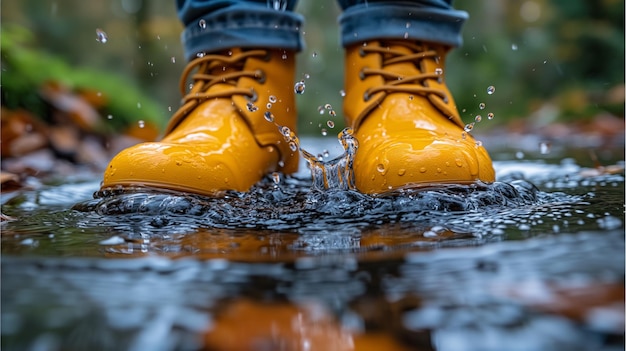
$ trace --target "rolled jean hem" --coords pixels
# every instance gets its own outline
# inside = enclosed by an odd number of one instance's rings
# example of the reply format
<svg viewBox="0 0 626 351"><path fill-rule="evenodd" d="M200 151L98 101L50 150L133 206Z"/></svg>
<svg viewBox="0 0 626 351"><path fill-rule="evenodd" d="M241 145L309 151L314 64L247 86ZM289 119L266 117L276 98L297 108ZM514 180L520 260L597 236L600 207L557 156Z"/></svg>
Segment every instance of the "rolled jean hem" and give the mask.
<svg viewBox="0 0 626 351"><path fill-rule="evenodd" d="M456 47L462 45L462 39L461 30L464 23L469 17L465 11L396 5L375 6L371 4L367 6L360 6L348 9L339 19L341 34L341 42L344 47L373 40L392 39L406 39L431 42Z"/></svg>
<svg viewBox="0 0 626 351"><path fill-rule="evenodd" d="M236 48L260 48L281 49L289 51L301 51L304 45L300 35L300 29L304 21L301 15L291 12L278 11L271 9L260 9L256 8L252 10L238 10L218 11L207 16L200 18L192 24L187 25L182 34L182 41L186 60L190 61L200 53L207 53Z"/></svg>

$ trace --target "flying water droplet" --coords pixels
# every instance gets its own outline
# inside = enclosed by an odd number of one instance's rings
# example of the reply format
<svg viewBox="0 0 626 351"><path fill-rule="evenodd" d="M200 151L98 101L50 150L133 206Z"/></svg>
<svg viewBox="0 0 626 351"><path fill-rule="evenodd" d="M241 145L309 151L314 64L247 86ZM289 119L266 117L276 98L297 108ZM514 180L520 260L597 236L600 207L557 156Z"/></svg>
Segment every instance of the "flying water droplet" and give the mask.
<svg viewBox="0 0 626 351"><path fill-rule="evenodd" d="M324 105L324 108L327 110L331 110L333 109L331 104L328 103Z"/></svg>
<svg viewBox="0 0 626 351"><path fill-rule="evenodd" d="M264 118L269 122L273 122L274 120L274 116L270 111L266 111L264 114Z"/></svg>
<svg viewBox="0 0 626 351"><path fill-rule="evenodd" d="M513 51L517 51L518 50L518 46L517 45L513 43L511 46L511 48Z"/></svg>
<svg viewBox="0 0 626 351"><path fill-rule="evenodd" d="M318 54L317 52L313 52L312 55L313 58L315 58L319 55Z"/></svg>
<svg viewBox="0 0 626 351"><path fill-rule="evenodd" d="M475 122L481 122L482 118L482 116L480 115L476 115L475 118Z"/></svg>
<svg viewBox="0 0 626 351"><path fill-rule="evenodd" d="M491 120L495 117L494 113L490 112L487 114L488 119Z"/></svg>
<svg viewBox="0 0 626 351"><path fill-rule="evenodd" d="M339 93L341 97L345 97L346 96L346 92L344 90L340 90Z"/></svg>
<svg viewBox="0 0 626 351"><path fill-rule="evenodd" d="M205 29L206 27L206 21L204 19L200 19L198 23L198 24L201 29Z"/></svg>
<svg viewBox="0 0 626 351"><path fill-rule="evenodd" d="M297 94L303 94L305 90L306 86L304 80L302 80L300 81L295 83L294 88L294 92Z"/></svg>
<svg viewBox="0 0 626 351"><path fill-rule="evenodd" d="M436 68L435 70L435 74L440 75L444 74L443 73L443 69L441 68Z"/></svg>
<svg viewBox="0 0 626 351"><path fill-rule="evenodd" d="M323 136L327 136L327 130L323 128L322 130L321 128L321 133Z"/></svg>
<svg viewBox="0 0 626 351"><path fill-rule="evenodd" d="M539 144L540 152L541 154L546 155L544 154L549 154L551 150L551 144L548 142L542 142Z"/></svg>
<svg viewBox="0 0 626 351"><path fill-rule="evenodd" d="M329 120L327 121L327 125L329 128L333 128L335 127L335 123L333 121Z"/></svg>
<svg viewBox="0 0 626 351"><path fill-rule="evenodd" d="M336 111L333 109L332 108L329 112L329 115L332 117L336 117Z"/></svg>
<svg viewBox="0 0 626 351"><path fill-rule="evenodd" d="M176 63L176 59L173 55L171 58L171 62L174 63Z"/></svg>
<svg viewBox="0 0 626 351"><path fill-rule="evenodd" d="M271 109L272 105L272 104L268 102L266 105L267 110L268 109Z"/></svg>
<svg viewBox="0 0 626 351"><path fill-rule="evenodd" d="M138 123L138 127L140 128L144 128L145 126L145 121L141 120L139 120Z"/></svg>
<svg viewBox="0 0 626 351"><path fill-rule="evenodd" d="M271 104L272 102L272 104L277 102L277 100L276 96L272 95L270 95L268 99Z"/></svg>
<svg viewBox="0 0 626 351"><path fill-rule="evenodd" d="M488 86L487 90L487 94L492 95L494 92L495 94L495 86L491 86L493 85L489 86Z"/></svg>
<svg viewBox="0 0 626 351"><path fill-rule="evenodd" d="M485 110L486 104L482 102L480 103L479 104L479 109L483 110L484 108Z"/></svg>
<svg viewBox="0 0 626 351"><path fill-rule="evenodd" d="M97 34L96 40L99 42L104 44L105 43L108 41L108 37L106 33L102 29L98 28L96 30L96 36Z"/></svg>
<svg viewBox="0 0 626 351"><path fill-rule="evenodd" d="M470 132L472 131L474 127L474 123L472 122L473 123L466 124L464 128L464 131L469 133Z"/></svg>
<svg viewBox="0 0 626 351"><path fill-rule="evenodd" d="M320 105L319 107L318 105L318 113L321 115L323 115L325 111L324 107Z"/></svg>

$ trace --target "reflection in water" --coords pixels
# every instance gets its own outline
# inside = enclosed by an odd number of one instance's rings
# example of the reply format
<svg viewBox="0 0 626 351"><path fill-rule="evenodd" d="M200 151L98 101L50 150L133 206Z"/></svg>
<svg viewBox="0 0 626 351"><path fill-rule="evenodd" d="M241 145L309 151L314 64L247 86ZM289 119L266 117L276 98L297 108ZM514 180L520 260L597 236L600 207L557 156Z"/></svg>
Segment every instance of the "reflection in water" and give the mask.
<svg viewBox="0 0 626 351"><path fill-rule="evenodd" d="M2 350L391 350L616 350L624 347L624 232L623 209L624 183L623 174L583 176L576 165L517 164L499 163L501 179L492 185L450 186L434 189L406 190L373 198L343 187L315 186L311 177L268 177L247 193L229 192L225 198L211 198L153 191L97 193L94 199L86 200L98 186L97 182L58 186L22 194L4 202L2 212L20 219L2 224L1 322Z"/></svg>

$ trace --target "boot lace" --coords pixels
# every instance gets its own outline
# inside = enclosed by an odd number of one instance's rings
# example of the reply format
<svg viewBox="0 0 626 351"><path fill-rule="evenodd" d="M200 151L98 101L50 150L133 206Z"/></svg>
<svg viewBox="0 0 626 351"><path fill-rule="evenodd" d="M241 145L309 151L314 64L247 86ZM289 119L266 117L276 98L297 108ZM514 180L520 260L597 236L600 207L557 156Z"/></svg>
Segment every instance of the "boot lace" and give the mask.
<svg viewBox="0 0 626 351"><path fill-rule="evenodd" d="M384 77L385 84L368 89L365 93L363 98L366 102L375 94L379 92L385 92L386 94L394 92L403 92L416 95L427 96L434 95L438 97L446 103L448 99L446 92L436 88L432 88L425 85L425 81L431 79L437 80L441 83L442 75L442 71L422 72L420 62L425 59L438 60L440 54L436 50L431 50L417 43L409 43L401 41L399 42L391 42L381 43L381 46L365 46L361 48L361 55L372 53L376 53L381 54L383 60L381 69L371 68L364 67L361 71L361 80L368 76L377 75ZM385 66L407 62L413 63L420 70L420 74L410 75L406 75L395 73L384 69ZM410 48L412 52L408 54L404 51L394 50L392 46L401 46Z"/></svg>
<svg viewBox="0 0 626 351"><path fill-rule="evenodd" d="M181 106L171 118L166 129L165 134L170 132L194 109L204 101L217 98L229 98L235 95L246 96L252 103L257 99L257 95L253 88L242 88L237 86L238 80L243 77L253 78L262 83L265 79L265 74L261 70L251 71L244 70L245 61L250 57L268 58L269 53L264 50L251 50L237 53L204 55L193 60L185 67L181 76L179 87L182 95ZM231 85L232 89L213 91L209 89L218 84L226 84ZM193 82L188 92L186 85L190 75ZM191 75L195 68L196 72Z"/></svg>

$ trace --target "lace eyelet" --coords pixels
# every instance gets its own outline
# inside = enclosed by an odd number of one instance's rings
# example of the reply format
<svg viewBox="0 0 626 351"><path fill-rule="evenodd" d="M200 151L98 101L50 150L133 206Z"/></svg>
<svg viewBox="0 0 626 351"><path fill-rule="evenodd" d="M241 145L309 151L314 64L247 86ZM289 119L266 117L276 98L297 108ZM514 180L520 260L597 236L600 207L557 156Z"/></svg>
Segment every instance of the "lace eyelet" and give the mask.
<svg viewBox="0 0 626 351"><path fill-rule="evenodd" d="M260 69L255 71L255 77L257 81L261 84L264 84L266 80L266 76L264 72Z"/></svg>
<svg viewBox="0 0 626 351"><path fill-rule="evenodd" d="M367 67L362 68L359 72L359 77L362 82L366 77L365 73L365 69L367 69Z"/></svg>
<svg viewBox="0 0 626 351"><path fill-rule="evenodd" d="M258 101L258 96L257 92L253 89L251 89L251 92L249 96L248 97L248 101L253 103Z"/></svg>
<svg viewBox="0 0 626 351"><path fill-rule="evenodd" d="M369 100L371 97L370 92L366 90L363 95L363 99L365 102L369 101Z"/></svg>

